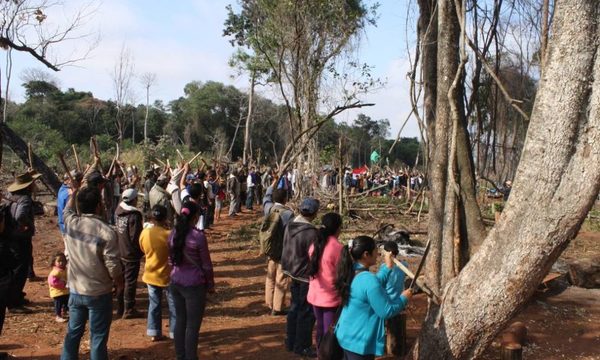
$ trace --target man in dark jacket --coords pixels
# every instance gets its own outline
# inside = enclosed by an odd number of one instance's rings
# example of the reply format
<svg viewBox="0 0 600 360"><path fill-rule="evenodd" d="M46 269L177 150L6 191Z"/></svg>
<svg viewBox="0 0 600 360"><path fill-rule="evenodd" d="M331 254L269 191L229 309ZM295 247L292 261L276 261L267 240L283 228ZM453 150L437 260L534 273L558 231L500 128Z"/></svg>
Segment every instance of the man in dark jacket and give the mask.
<svg viewBox="0 0 600 360"><path fill-rule="evenodd" d="M140 266L140 261L143 254L140 248L139 239L143 226L143 221L141 212L136 208L137 202L137 191L134 189L126 189L122 195L122 200L115 211L118 241L125 282L123 290L117 293L118 306L117 309L117 315L126 319L138 317L139 313L135 309L135 299L137 282Z"/></svg>
<svg viewBox="0 0 600 360"><path fill-rule="evenodd" d="M312 348L312 331L315 319L311 305L307 301L309 282L307 271L309 260L308 251L309 247L319 236L318 230L311 223L316 217L319 207L318 200L311 198L305 198L299 207L300 215L293 219L287 226L284 234L281 264L284 273L292 279L290 288L291 294L291 304L287 318L287 333L286 346L288 350L305 357L316 357L316 353Z"/></svg>
<svg viewBox="0 0 600 360"><path fill-rule="evenodd" d="M7 188L11 195L8 199L10 203L10 212L15 224L9 236L9 245L15 256L14 280L8 294L8 306L13 313L28 312L30 311L23 306L27 303L23 290L28 277L36 276L32 273L33 262L32 241L35 231L35 226L32 195L36 188L35 181L40 175L33 176L29 172L16 177L15 182Z"/></svg>

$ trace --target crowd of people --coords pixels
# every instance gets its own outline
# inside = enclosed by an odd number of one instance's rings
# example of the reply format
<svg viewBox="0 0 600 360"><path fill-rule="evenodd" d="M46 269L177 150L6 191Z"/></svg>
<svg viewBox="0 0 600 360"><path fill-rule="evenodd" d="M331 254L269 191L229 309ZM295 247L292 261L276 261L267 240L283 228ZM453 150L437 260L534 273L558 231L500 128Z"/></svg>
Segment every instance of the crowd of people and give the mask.
<svg viewBox="0 0 600 360"><path fill-rule="evenodd" d="M94 163L83 171L67 171L57 197L58 226L64 242L64 251L52 255L48 279L49 293L54 302L55 321L67 323L61 359L77 359L84 330L89 320L90 359L108 359L107 345L113 313L113 297L116 298L116 315L122 319L140 318L143 313L136 305L136 292L139 273L144 258L142 280L148 288L147 333L151 341L162 341L162 311L165 298L169 312L168 337L174 340L177 359L197 359L198 336L208 295L216 290L206 230L219 220L225 201L229 202L228 216L234 217L245 207L250 210L262 205L261 247L267 258L265 301L272 316L287 316L285 345L288 351L307 357L315 357L324 335L333 329L347 359L370 359L384 353L384 321L402 312L412 294L410 290L403 291L403 273L393 264L394 250L384 250L384 260L376 274L368 271L377 262L379 251L372 237L360 236L343 245L338 239L343 226L340 214L326 213L320 219L321 226L314 226L320 207L319 201L312 197L302 199L296 213L286 206L300 178L296 169L279 173L276 169L260 169L256 166L206 165L194 171L187 162L172 168L151 167L141 179L136 167L114 161L106 174L102 169L97 153ZM11 313L27 313L29 303L23 290L28 277L33 277L32 239L35 233L34 202L38 173L30 171L16 177L0 207L0 335L7 307ZM405 174L379 173L355 176L347 170L343 181L350 191L360 192L378 186L393 190L413 181ZM338 175L324 170L322 184L328 185ZM289 308L285 308L288 291L291 295ZM303 178L316 182L316 176ZM416 178L415 187L422 185ZM313 329L317 338L313 344Z"/></svg>

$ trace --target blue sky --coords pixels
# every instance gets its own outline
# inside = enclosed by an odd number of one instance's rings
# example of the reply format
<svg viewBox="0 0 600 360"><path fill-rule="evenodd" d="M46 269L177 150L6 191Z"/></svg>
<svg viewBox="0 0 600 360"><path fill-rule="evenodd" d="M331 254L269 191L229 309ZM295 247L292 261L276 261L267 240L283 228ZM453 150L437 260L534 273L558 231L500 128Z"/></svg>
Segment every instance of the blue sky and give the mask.
<svg viewBox="0 0 600 360"><path fill-rule="evenodd" d="M245 89L247 85L247 78L234 76L235 72L226 64L234 49L222 35L223 23L226 16L225 6L234 0L180 0L176 1L140 0L105 0L93 3L97 10L81 31L87 33L99 33L99 43L86 59L53 74L63 89L72 88L83 91L91 91L97 98L108 99L114 97L111 73L123 44L129 48L133 56L136 74L152 72L157 74L157 84L151 89L151 101L158 99L168 102L183 95L184 85L191 81L219 81ZM387 118L391 125L391 137L395 137L409 110L407 73L409 69L406 38L407 8L408 0L380 0L379 19L376 27L368 27L361 39L358 51L359 60L374 66L374 76L387 80L386 87L362 99L377 104L373 107L360 110L375 119ZM26 54L13 53L13 82L10 89L10 98L19 102L23 100L23 91L19 78L25 68L43 68ZM48 20L59 24L83 3L78 0L66 0L64 8L56 8L49 12ZM91 41L92 37L60 44L53 55L64 58L85 48L87 42ZM145 93L138 80L133 80L132 86L137 102L143 102ZM415 12L413 8L410 13L409 45L411 52L414 47L414 20ZM403 136L419 136L416 121L411 120L403 132ZM337 121L350 121L357 116L357 110L339 115ZM1 52L0 66L4 66L6 53ZM270 90L262 90L264 96L272 98Z"/></svg>

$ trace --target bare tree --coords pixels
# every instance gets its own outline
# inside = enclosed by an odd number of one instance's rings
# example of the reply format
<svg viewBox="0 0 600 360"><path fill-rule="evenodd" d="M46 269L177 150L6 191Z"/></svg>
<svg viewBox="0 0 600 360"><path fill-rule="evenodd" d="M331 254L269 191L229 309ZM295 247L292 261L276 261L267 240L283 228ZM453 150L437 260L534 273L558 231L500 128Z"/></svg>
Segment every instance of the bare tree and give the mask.
<svg viewBox="0 0 600 360"><path fill-rule="evenodd" d="M146 107L144 119L144 143L147 143L148 139L147 134L147 129L149 113L150 105L150 89L156 82L156 73L147 72L140 76L140 81L144 88L146 93Z"/></svg>
<svg viewBox="0 0 600 360"><path fill-rule="evenodd" d="M55 85L56 87L60 87L60 82L58 78L52 74L42 69L38 68L27 68L22 71L20 75L20 79L23 83L27 83L33 81L41 81L49 83Z"/></svg>
<svg viewBox="0 0 600 360"><path fill-rule="evenodd" d="M125 122L124 118L123 109L130 98L131 86L131 81L134 76L134 65L132 53L128 47L124 44L123 44L113 70L112 76L117 113L115 118L115 122L118 137L117 141L121 143L123 139L124 135Z"/></svg>
<svg viewBox="0 0 600 360"><path fill-rule="evenodd" d="M11 0L0 2L0 49L27 53L44 65L55 71L59 71L61 67L84 59L97 43L97 39L87 42L88 46L78 54L70 54L68 59L60 59L53 51L63 43L74 40L85 38L90 38L90 34L82 33L83 25L96 12L92 2L86 3L77 10L71 18L66 21L64 26L54 26L49 21L47 13L53 8L63 6L58 2L53 2L46 0ZM8 145L19 155L24 162L28 163L26 144L16 134L6 127L4 114L0 126L2 133L0 137L0 168L2 163L3 136L7 138ZM57 191L60 184L56 176L34 153L33 160L36 170L40 172L45 183ZM0 100L2 94L0 88ZM0 80L2 75L0 69Z"/></svg>

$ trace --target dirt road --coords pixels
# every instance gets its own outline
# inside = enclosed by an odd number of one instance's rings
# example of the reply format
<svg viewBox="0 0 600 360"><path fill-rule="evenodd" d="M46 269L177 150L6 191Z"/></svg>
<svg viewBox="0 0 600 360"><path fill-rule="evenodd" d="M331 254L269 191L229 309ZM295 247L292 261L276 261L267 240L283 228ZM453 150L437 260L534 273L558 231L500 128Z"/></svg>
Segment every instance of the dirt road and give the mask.
<svg viewBox="0 0 600 360"><path fill-rule="evenodd" d="M200 335L199 351L202 359L292 359L296 357L284 350L285 317L271 317L263 303L263 285L265 270L265 262L258 252L254 234L258 226L259 213L244 213L234 219L225 218L208 232L209 244L215 269L217 293L210 297ZM530 336L529 344L525 349L525 359L574 359L583 360L600 359L600 291L570 288L559 295L540 294L516 318L528 325ZM67 325L55 323L46 281L29 282L26 287L28 298L32 300L34 313L26 315L8 315L4 332L0 339L0 351L5 351L20 359L58 359ZM109 348L111 359L173 359L175 353L172 341L152 343L146 335L146 319L123 320L114 319L111 329ZM39 232L34 241L37 275L45 279L49 270L48 263L50 255L62 248L62 241L59 235L54 217L45 216L37 220ZM418 295L408 309L408 343L413 342L425 312L426 301L423 295ZM147 291L140 279L138 291L138 308L146 314L147 304ZM499 359L498 348L491 346L484 359ZM82 342L82 359L89 359L88 342ZM164 321L164 333L169 332Z"/></svg>

